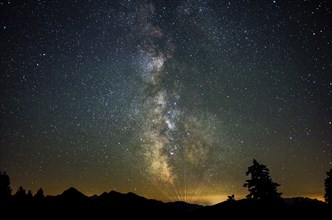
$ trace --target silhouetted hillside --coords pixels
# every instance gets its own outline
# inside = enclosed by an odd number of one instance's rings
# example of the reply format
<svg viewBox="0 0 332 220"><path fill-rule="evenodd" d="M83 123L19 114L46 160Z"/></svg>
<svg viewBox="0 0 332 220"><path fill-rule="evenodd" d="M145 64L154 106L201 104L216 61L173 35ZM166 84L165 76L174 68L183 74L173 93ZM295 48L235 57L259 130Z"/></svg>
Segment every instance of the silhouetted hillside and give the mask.
<svg viewBox="0 0 332 220"><path fill-rule="evenodd" d="M316 199L312 199L303 197L296 197L294 198L285 198L284 201L287 206L298 207L305 207L309 206L312 207L322 207L326 206L326 203L323 202Z"/></svg>
<svg viewBox="0 0 332 220"><path fill-rule="evenodd" d="M177 202L169 202L165 204L167 206L173 210L174 210L178 211L176 212L189 213L199 208L202 208L203 206L195 204L192 204L180 201L175 201Z"/></svg>
<svg viewBox="0 0 332 220"><path fill-rule="evenodd" d="M168 217L177 217L204 218L220 216L245 217L251 216L260 219L273 217L284 218L291 216L298 217L302 215L306 217L312 216L316 218L321 215L327 214L329 210L326 203L316 200L305 198L297 198L281 199L273 202L259 201L250 199L234 200L222 202L211 206L202 206L179 201L166 203L152 199L148 199L130 192L125 194L114 191L102 193L100 196L96 195L88 197L74 188L69 188L59 195L55 196L49 196L37 199L33 198L22 200L17 200L13 198L0 207L2 213L10 214L13 218L22 216L26 217L31 216L35 218L50 218L59 219L73 217L73 218L84 217L97 218L95 217L112 218L116 218L113 216L130 217L134 216L137 217L153 218Z"/></svg>
<svg viewBox="0 0 332 220"><path fill-rule="evenodd" d="M108 193L104 193L97 197L93 197L94 204L96 209L100 211L110 210L115 213L134 213L145 216L154 214L158 214L164 213L164 215L181 215L198 208L202 206L190 204L184 202L164 203L163 202L151 199L147 199L130 192L126 194L121 193L114 191Z"/></svg>
<svg viewBox="0 0 332 220"><path fill-rule="evenodd" d="M80 192L76 189L72 187L70 187L70 188L66 190L60 195L58 196L60 197L67 200L82 200L87 199L87 195L86 197L83 193Z"/></svg>
<svg viewBox="0 0 332 220"><path fill-rule="evenodd" d="M94 201L95 208L101 211L110 210L115 213L123 212L125 213L130 212L134 212L138 213L143 214L152 210L164 211L165 207L162 202L154 200L149 200L143 197L137 195L133 193L129 193L125 194L114 191L110 191L112 192L102 194L98 197L94 198L93 203Z"/></svg>
<svg viewBox="0 0 332 220"><path fill-rule="evenodd" d="M260 219L279 218L281 219L291 217L299 217L303 216L305 218L312 217L316 219L320 216L323 216L331 212L330 211L328 205L324 202L307 198L287 198L272 202L252 200L253 199L245 199L234 201L227 201L219 203L215 205L210 206L206 206L200 209L194 210L192 214L196 217L211 217L222 214L227 216L229 215L233 217L252 217Z"/></svg>

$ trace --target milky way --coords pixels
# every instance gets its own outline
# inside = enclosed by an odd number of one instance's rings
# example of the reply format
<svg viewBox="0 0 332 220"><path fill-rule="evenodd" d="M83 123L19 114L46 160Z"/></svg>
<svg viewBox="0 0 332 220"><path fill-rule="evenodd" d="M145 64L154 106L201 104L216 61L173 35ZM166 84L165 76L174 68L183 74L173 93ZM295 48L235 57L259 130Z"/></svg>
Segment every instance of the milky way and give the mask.
<svg viewBox="0 0 332 220"><path fill-rule="evenodd" d="M137 119L141 125L140 129L141 155L145 161L143 173L169 199L174 200L182 200L186 201L201 194L201 189L203 185L208 183L215 171L210 164L215 164L216 159L211 152L218 144L215 129L211 124L213 124L213 118L206 113L202 115L198 115L198 113L190 112L186 106L181 106L181 84L176 80L170 80L167 84L163 83L168 79L166 64L173 58L172 55L176 49L171 39L167 38L160 27L153 25L151 21L155 13L154 5L150 4L142 4L138 10L140 11L134 31L138 38L143 40L143 45L137 44L137 63L142 82L142 97L138 103L134 103L134 108L136 112L140 112ZM223 155L216 154L220 159ZM168 86L170 82L172 86Z"/></svg>
<svg viewBox="0 0 332 220"><path fill-rule="evenodd" d="M331 46L331 2L323 0L269 1L211 1L207 0L161 1L42 1L0 1L0 34L1 38L0 69L0 170L6 170L11 178L14 192L20 185L35 192L41 186L47 194L58 194L72 185L90 196L114 189L123 192L132 191L143 196L168 201L180 200L203 203L215 203L233 194L242 199L248 192L243 186L246 170L254 158L269 167L273 180L281 185L280 190L284 196L308 196L321 199L323 194L323 180L332 163L331 110L332 81Z"/></svg>

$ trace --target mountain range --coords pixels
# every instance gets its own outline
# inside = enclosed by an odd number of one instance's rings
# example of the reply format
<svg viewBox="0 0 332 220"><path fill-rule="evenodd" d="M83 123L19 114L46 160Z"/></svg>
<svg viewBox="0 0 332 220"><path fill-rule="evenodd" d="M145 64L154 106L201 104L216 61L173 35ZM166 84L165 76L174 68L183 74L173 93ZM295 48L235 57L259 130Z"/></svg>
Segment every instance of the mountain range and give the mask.
<svg viewBox="0 0 332 220"><path fill-rule="evenodd" d="M176 202L163 202L156 200L145 198L131 192L125 194L115 191L105 192L100 195L95 195L88 197L76 189L71 187L59 195L53 196L47 196L41 199L34 199L23 201L14 201L1 207L0 204L0 213L7 213L15 217L23 215L26 217L30 215L36 218L66 218L70 217L77 218L83 218L87 217L94 218L113 218L114 216L129 217L161 218L170 217L179 217L202 218L220 216L231 216L235 217L250 216L260 218L279 217L279 218L291 215L307 217L311 215L316 218L320 215L330 214L332 209L324 202L307 198L289 198L283 199L277 202L256 201L247 199L237 200L230 200L209 206L205 206L178 201ZM17 212L17 210L22 210L22 212Z"/></svg>

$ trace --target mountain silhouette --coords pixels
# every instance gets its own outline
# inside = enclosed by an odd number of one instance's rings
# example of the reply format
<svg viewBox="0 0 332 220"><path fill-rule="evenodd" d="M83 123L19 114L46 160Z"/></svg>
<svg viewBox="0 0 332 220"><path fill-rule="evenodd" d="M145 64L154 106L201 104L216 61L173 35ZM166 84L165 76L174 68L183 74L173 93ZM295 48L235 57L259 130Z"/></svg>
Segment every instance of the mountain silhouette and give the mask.
<svg viewBox="0 0 332 220"><path fill-rule="evenodd" d="M183 215L189 211L192 211L202 206L187 203L183 202L166 203L156 200L152 199L148 199L131 192L127 193L126 194L114 191L110 191L112 192L106 193L106 192L97 197L94 197L93 199L97 209L101 211L106 209L110 210L115 213L119 214L126 213L134 213L141 216L149 216L155 213L162 213L167 216L172 215L170 216L177 215L175 216Z"/></svg>
<svg viewBox="0 0 332 220"><path fill-rule="evenodd" d="M287 198L277 201L279 202L261 201L256 201L252 199L245 199L230 201L226 201L210 206L206 206L199 209L195 210L191 213L194 217L199 217L203 218L216 216L222 213L226 216L231 216L235 218L239 218L242 217L246 218L267 219L271 217L278 219L282 219L286 217L292 217L297 218L302 217L305 219L309 217L316 219L321 216L322 217L330 212L326 203L315 199L305 198Z"/></svg>
<svg viewBox="0 0 332 220"><path fill-rule="evenodd" d="M85 200L89 198L75 188L74 187L70 187L70 188L66 190L61 194L57 197L61 197L62 199L71 200Z"/></svg>
<svg viewBox="0 0 332 220"><path fill-rule="evenodd" d="M191 213L193 211L203 207L202 205L192 204L181 201L177 201L175 202L169 202L165 204L165 205L169 207L173 210L177 210L175 211L180 212Z"/></svg>
<svg viewBox="0 0 332 220"><path fill-rule="evenodd" d="M55 196L47 196L41 199L32 199L21 201L12 200L0 208L1 213L5 216L6 213L14 218L25 218L32 215L34 219L41 218L55 219L78 218L115 218L115 216L123 218L135 216L136 217L150 218L169 217L177 217L200 218L205 219L209 217L213 218L216 216L247 217L253 217L257 219L262 219L271 217L278 218L284 218L285 216L296 217L303 215L305 217L311 216L316 218L319 216L323 216L330 212L326 203L317 200L306 198L288 198L280 200L277 202L256 201L252 199L231 200L208 206L203 206L179 201L167 203L152 199L148 199L131 192L126 193L122 193L115 191L105 192L100 195L87 196L75 188L71 187L60 194Z"/></svg>

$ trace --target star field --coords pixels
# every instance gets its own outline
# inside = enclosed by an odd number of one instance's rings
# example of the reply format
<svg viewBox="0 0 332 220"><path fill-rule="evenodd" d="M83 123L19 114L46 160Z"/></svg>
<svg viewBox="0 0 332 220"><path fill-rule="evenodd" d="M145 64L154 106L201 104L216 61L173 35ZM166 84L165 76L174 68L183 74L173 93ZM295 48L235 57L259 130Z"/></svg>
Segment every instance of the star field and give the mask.
<svg viewBox="0 0 332 220"><path fill-rule="evenodd" d="M243 184L246 178L245 173L253 158L269 166L273 180L281 185L283 196L307 196L322 199L325 173L332 165L332 99L331 2L303 0L289 1L210 1L206 0L180 1L38 1L28 2L0 0L0 66L1 72L0 89L0 170L5 170L10 175L14 192L21 185L34 192L42 186L46 194L58 194L72 185L88 195L114 190L125 192L131 191L150 198L206 203L213 203L223 200L233 193L239 199L247 194Z"/></svg>

